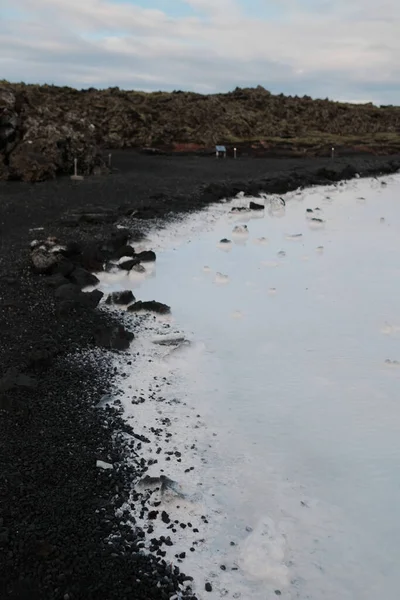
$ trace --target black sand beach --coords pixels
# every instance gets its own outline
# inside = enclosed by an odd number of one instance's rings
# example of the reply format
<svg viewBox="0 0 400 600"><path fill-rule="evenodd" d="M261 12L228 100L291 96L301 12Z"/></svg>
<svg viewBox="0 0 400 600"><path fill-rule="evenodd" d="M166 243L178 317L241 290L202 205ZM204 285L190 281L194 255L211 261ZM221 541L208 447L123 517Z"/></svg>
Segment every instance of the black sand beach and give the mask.
<svg viewBox="0 0 400 600"><path fill-rule="evenodd" d="M400 156L380 157L369 156L329 159L217 159L209 157L150 156L134 152L114 151L111 176L92 177L76 183L67 178L33 185L13 182L0 183L0 365L0 598L130 600L170 598L186 578L159 556L145 556L140 553L144 532L132 533L114 513L126 497L135 474L127 468L109 472L96 468L97 459L115 463L123 458L124 447L113 444L113 432L129 429L114 410L102 411L94 407L109 390L113 376L108 357L111 351L123 351L132 335L118 329L120 324L105 312L96 309L98 297L84 302L80 296L69 297L57 295L57 289L97 270L105 260L118 254L130 238L134 243L150 226L159 226L168 219L243 191L254 196L262 191L281 194L297 188L361 176L374 176L395 172L400 168ZM41 274L32 269L30 243L54 235L68 250L57 268ZM96 361L75 361L67 357L89 348L97 350ZM121 223L128 231L115 228Z"/></svg>

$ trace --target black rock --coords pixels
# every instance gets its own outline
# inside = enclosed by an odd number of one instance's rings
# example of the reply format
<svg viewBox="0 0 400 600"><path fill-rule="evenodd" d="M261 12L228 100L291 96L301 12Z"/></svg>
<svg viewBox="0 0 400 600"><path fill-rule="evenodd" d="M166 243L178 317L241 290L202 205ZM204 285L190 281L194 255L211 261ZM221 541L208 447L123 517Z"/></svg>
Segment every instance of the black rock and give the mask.
<svg viewBox="0 0 400 600"><path fill-rule="evenodd" d="M72 241L67 242L63 249L59 250L61 254L68 258L71 257L75 257L81 254L82 252L82 246L76 241L72 240Z"/></svg>
<svg viewBox="0 0 400 600"><path fill-rule="evenodd" d="M86 305L93 309L97 307L101 300L104 294L99 289L98 291L97 289L87 293L82 292L80 296L81 303Z"/></svg>
<svg viewBox="0 0 400 600"><path fill-rule="evenodd" d="M112 233L110 238L107 243L111 248L115 252L116 252L125 247L127 247L130 238L130 234L129 230L125 229L117 229Z"/></svg>
<svg viewBox="0 0 400 600"><path fill-rule="evenodd" d="M69 283L69 281L65 276L60 273L56 273L56 274L49 276L46 280L46 284L50 286L50 287L57 288L63 285L65 285Z"/></svg>
<svg viewBox="0 0 400 600"><path fill-rule="evenodd" d="M62 300L58 303L56 313L57 311L57 315L62 316L68 315L72 312L78 309L82 306L78 300L68 299L70 300Z"/></svg>
<svg viewBox="0 0 400 600"><path fill-rule="evenodd" d="M205 587L205 591L210 592L212 592L212 586L210 582L206 582Z"/></svg>
<svg viewBox="0 0 400 600"><path fill-rule="evenodd" d="M103 251L102 251L97 243L90 243L83 248L82 253L80 257L80 262L83 268L89 271L103 271L103 265L106 261L107 257Z"/></svg>
<svg viewBox="0 0 400 600"><path fill-rule="evenodd" d="M65 277L67 277L74 271L75 267L73 263L69 260L63 256L59 256L57 261L51 269L51 273L54 274L59 274Z"/></svg>
<svg viewBox="0 0 400 600"><path fill-rule="evenodd" d="M81 293L81 290L79 286L73 283L67 283L69 284L64 284L57 288L55 292L55 295L57 299L65 301L66 300L71 301L78 301L79 297Z"/></svg>
<svg viewBox="0 0 400 600"><path fill-rule="evenodd" d="M343 169L339 175L340 179L351 179L355 177L357 173L357 169L352 165L349 164Z"/></svg>
<svg viewBox="0 0 400 600"><path fill-rule="evenodd" d="M156 255L154 251L148 250L150 251L144 251L135 255L135 258L140 262L152 262L156 261Z"/></svg>
<svg viewBox="0 0 400 600"><path fill-rule="evenodd" d="M96 285L99 283L99 279L92 273L81 267L77 267L70 275L69 277L72 282L80 287L81 289L87 287Z"/></svg>
<svg viewBox="0 0 400 600"><path fill-rule="evenodd" d="M168 314L172 311L168 305L152 300L153 301L138 301L128 307L128 311L133 312L137 312L142 310L147 311L154 312L160 314Z"/></svg>
<svg viewBox="0 0 400 600"><path fill-rule="evenodd" d="M119 264L119 267L124 270L129 271L136 265L140 264L140 260L136 257Z"/></svg>
<svg viewBox="0 0 400 600"><path fill-rule="evenodd" d="M246 211L248 211L248 208L243 206L244 207L233 207L230 212L234 213L238 213Z"/></svg>
<svg viewBox="0 0 400 600"><path fill-rule="evenodd" d="M129 347L130 343L134 338L134 334L128 331L122 326L115 327L111 326L109 327L105 327L100 330L97 330L95 334L95 341L96 345L110 349L121 350L125 350Z"/></svg>
<svg viewBox="0 0 400 600"><path fill-rule="evenodd" d="M259 204L253 201L250 201L249 208L252 210L260 210L260 211L265 209L265 206L261 204Z"/></svg>
<svg viewBox="0 0 400 600"><path fill-rule="evenodd" d="M135 301L135 297L131 290L126 290L121 292L114 292L109 295L106 300L106 304L110 305L111 304L117 304L126 305L130 303Z"/></svg>
<svg viewBox="0 0 400 600"><path fill-rule="evenodd" d="M323 179L325 179L331 181L337 181L341 178L338 172L334 170L325 168L326 167L321 167L323 168L318 169L316 173L317 176Z"/></svg>
<svg viewBox="0 0 400 600"><path fill-rule="evenodd" d="M10 368L6 373L0 380L0 394L8 391L15 387L20 387L30 389L34 389L37 387L38 383L36 379L18 371L16 368Z"/></svg>
<svg viewBox="0 0 400 600"><path fill-rule="evenodd" d="M134 257L136 256L135 251L133 247L128 245L124 245L119 248L115 253L115 258L119 259L123 257Z"/></svg>
<svg viewBox="0 0 400 600"><path fill-rule="evenodd" d="M56 289L55 294L56 297L59 301L64 303L63 305L58 307L60 312L64 314L79 306L85 306L91 308L97 307L104 293L99 290L94 290L88 293L82 292L79 286L73 283L69 283L61 286Z"/></svg>

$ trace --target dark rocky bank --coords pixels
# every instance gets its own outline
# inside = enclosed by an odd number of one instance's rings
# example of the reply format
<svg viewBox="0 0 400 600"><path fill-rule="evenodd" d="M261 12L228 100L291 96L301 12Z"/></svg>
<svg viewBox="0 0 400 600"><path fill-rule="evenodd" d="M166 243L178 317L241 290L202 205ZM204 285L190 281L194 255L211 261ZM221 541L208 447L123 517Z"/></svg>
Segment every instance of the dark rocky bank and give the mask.
<svg viewBox="0 0 400 600"><path fill-rule="evenodd" d="M202 95L188 92L162 92L148 93L120 90L119 88L78 90L66 87L14 84L3 81L0 85L0 179L39 181L53 178L61 174L73 174L75 157L80 175L107 173L108 161L102 158L101 149L140 148L144 151L163 153L186 153L195 152L206 155L214 152L216 144L225 144L231 157L237 147L238 156L288 157L329 156L333 145L338 153L366 153L386 155L400 152L400 108L392 106L378 107L371 104L360 105L313 99L307 96L299 97L272 94L260 86L256 88L237 89L227 94Z"/></svg>
<svg viewBox="0 0 400 600"><path fill-rule="evenodd" d="M116 410L95 408L103 396L109 392L114 374L110 367L109 352L121 352L134 342L134 331L126 332L112 314L95 308L100 298L80 291L84 285L94 283L92 272L100 269L113 257L123 256L128 241L134 242L147 228L241 191L254 195L261 191L279 193L309 185L322 184L352 177L392 173L400 168L400 156L326 160L227 160L146 156L130 152L113 153L115 172L107 177L94 177L75 184L66 178L35 185L10 182L0 183L0 317L1 321L0 370L0 598L28 599L113 600L168 599L186 578L159 555L141 555L143 532L127 527L114 511L127 497L133 481L146 473L146 465L129 469L124 461L125 445L113 442L115 431L131 431ZM97 459L116 465L111 471L96 468ZM87 359L85 349L93 349L94 359ZM50 252L59 242L66 249ZM125 230L115 229L116 223L124 225Z"/></svg>

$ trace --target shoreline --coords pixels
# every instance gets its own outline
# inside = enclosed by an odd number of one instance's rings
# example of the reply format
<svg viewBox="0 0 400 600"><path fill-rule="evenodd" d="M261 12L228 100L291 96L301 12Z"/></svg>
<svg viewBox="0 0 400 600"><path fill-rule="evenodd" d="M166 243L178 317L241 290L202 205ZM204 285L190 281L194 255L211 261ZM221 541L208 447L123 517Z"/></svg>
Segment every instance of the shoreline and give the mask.
<svg viewBox="0 0 400 600"><path fill-rule="evenodd" d="M117 171L107 178L89 178L76 185L65 179L34 185L10 183L0 185L2 238L1 267L2 290L0 307L3 329L0 356L2 360L0 407L1 450L0 455L0 546L5 558L0 581L0 590L5 598L52 598L77 599L170 598L184 578L161 561L141 555L142 533L134 536L115 515L115 507L130 494L129 483L138 472L110 472L96 467L96 460L119 462L124 445L111 442L114 432L128 427L115 409L108 410L106 422L102 412L93 408L112 387L114 375L108 350L97 348L96 331L119 327L120 323L111 315L84 305L62 315L48 276L33 273L29 265L31 240L55 235L62 245L70 240L80 244L83 251L67 259L90 271L105 258L104 240L114 239L122 231L116 228L120 223L129 229L131 239L136 240L153 224L167 222L169 217L199 210L207 205L240 192L256 196L261 192L282 194L300 187L337 182L358 175L368 177L394 172L400 168L400 157L358 157L354 159L283 160L229 161L222 165L214 159L142 157L134 153L117 153L114 158ZM67 355L93 349L98 360L81 365ZM118 533L113 548L107 542L110 533ZM148 574L134 580L131 573L141 571ZM9 369L15 369L11 386ZM156 587L162 577L166 586Z"/></svg>

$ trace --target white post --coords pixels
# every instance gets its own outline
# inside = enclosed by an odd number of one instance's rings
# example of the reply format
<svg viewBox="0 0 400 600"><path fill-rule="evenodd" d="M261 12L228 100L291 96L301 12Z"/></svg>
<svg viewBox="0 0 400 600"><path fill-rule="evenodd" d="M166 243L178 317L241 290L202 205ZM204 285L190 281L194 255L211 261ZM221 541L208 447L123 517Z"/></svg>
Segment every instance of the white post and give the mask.
<svg viewBox="0 0 400 600"><path fill-rule="evenodd" d="M218 160L219 155L218 150L216 150L216 157Z"/></svg>
<svg viewBox="0 0 400 600"><path fill-rule="evenodd" d="M332 147L331 152L331 158L334 159L335 149L336 148Z"/></svg>
<svg viewBox="0 0 400 600"><path fill-rule="evenodd" d="M238 149L234 148L234 156L235 160L237 156L237 150Z"/></svg>
<svg viewBox="0 0 400 600"><path fill-rule="evenodd" d="M70 176L70 179L74 181L81 181L85 178L84 177L83 175L78 175L78 159L76 158L74 158L74 174Z"/></svg>
<svg viewBox="0 0 400 600"><path fill-rule="evenodd" d="M108 154L108 167L111 168L111 160L112 154L110 154L112 153Z"/></svg>

